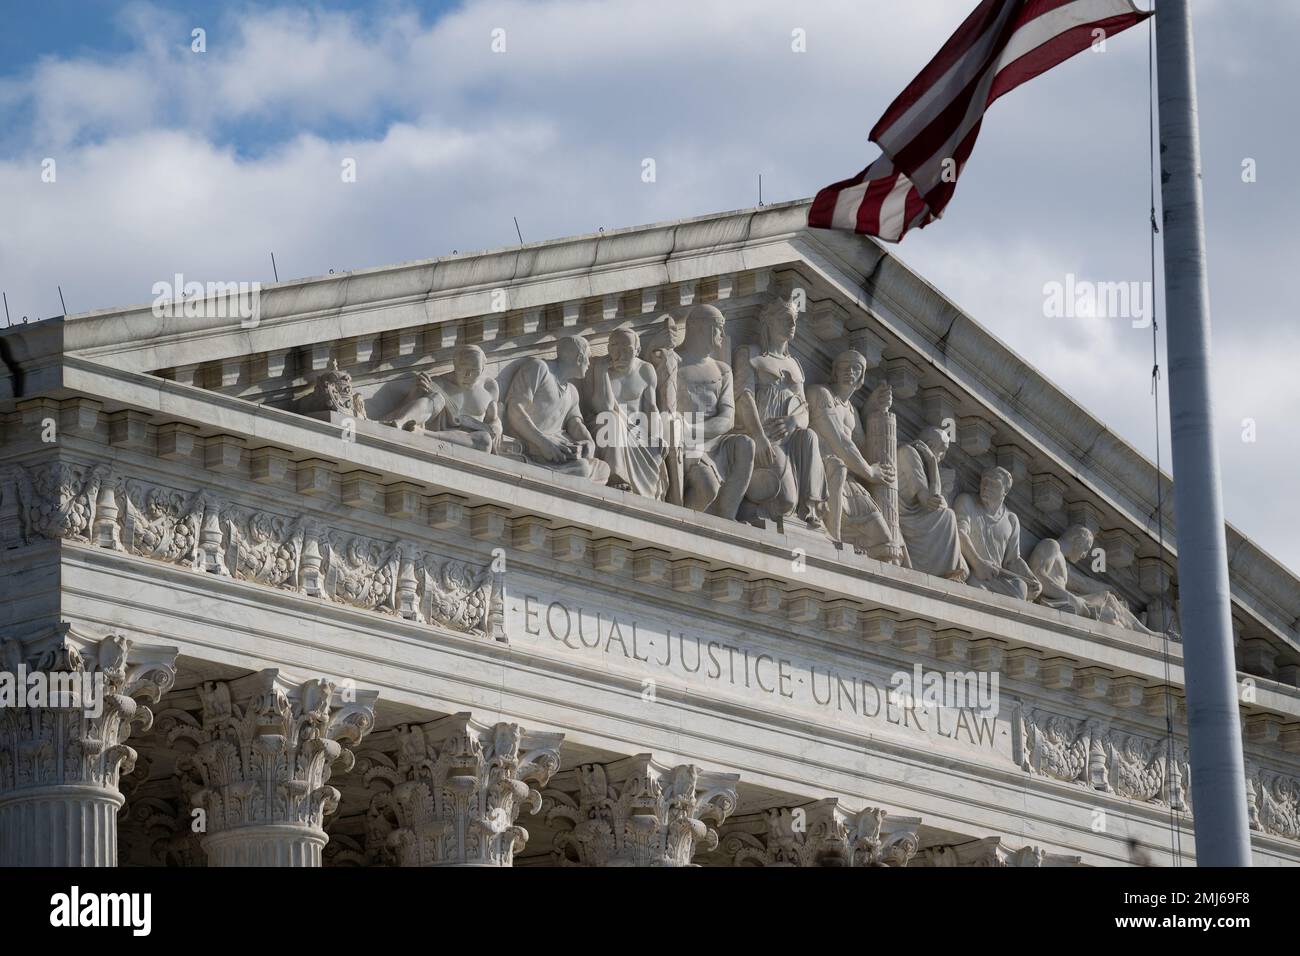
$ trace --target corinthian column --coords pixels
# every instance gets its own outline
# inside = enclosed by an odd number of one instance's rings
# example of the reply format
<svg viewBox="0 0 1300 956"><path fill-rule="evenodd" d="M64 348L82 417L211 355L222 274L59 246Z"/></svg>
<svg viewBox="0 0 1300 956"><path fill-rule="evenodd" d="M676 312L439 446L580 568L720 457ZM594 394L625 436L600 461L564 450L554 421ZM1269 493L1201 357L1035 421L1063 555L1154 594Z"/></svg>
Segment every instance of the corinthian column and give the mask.
<svg viewBox="0 0 1300 956"><path fill-rule="evenodd" d="M369 784L380 791L373 806L386 810L394 825L387 839L401 866L512 866L515 853L523 850L529 835L516 821L525 805L535 814L543 801L538 788L545 786L559 767L563 734L529 732L512 723L480 724L465 712L419 726L397 727L396 768L375 768L366 774Z"/></svg>
<svg viewBox="0 0 1300 956"><path fill-rule="evenodd" d="M555 838L557 861L562 865L607 866L690 866L697 852L711 850L718 845L718 834L708 823L720 825L736 807L738 775L702 771L694 765L667 766L656 762L650 754L641 754L606 765L590 764L580 766L546 794L552 804L546 820L569 828Z"/></svg>
<svg viewBox="0 0 1300 956"><path fill-rule="evenodd" d="M120 775L132 771L137 753L125 743L133 731L148 731L154 717L150 708L174 683L177 648L133 644L119 634L96 641L77 635L68 624L60 624L46 637L24 644L12 639L0 641L0 866L117 866L117 812L124 802L119 786Z"/></svg>
<svg viewBox="0 0 1300 956"><path fill-rule="evenodd" d="M1001 837L989 837L955 845L937 846L926 849L918 860L921 866L942 867L991 867L995 868L1012 867L1070 867L1082 865L1080 856L1049 853L1036 846L1025 846L1015 850L1005 844Z"/></svg>
<svg viewBox="0 0 1300 956"><path fill-rule="evenodd" d="M168 732L168 742L191 749L176 764L198 816L209 866L321 866L321 852L328 839L323 827L324 817L338 809L339 791L327 783L335 769L343 773L353 765L352 749L373 726L375 692L340 690L332 681L317 679L295 684L275 670L266 670L231 682L206 682L198 688L202 707L201 721L182 713Z"/></svg>

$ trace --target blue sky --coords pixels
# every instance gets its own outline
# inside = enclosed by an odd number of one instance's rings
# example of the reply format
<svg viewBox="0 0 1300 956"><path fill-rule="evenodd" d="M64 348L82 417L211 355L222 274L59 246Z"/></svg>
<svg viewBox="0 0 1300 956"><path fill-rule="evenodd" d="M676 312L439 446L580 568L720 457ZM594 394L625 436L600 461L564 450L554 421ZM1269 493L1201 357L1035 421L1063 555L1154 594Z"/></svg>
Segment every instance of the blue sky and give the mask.
<svg viewBox="0 0 1300 956"><path fill-rule="evenodd" d="M0 283L15 317L59 314L58 284L72 312L150 301L152 284L179 271L192 280L269 280L272 249L283 279L512 244L515 215L529 241L752 206L760 171L768 201L803 198L875 158L866 134L879 115L974 5L973 0L467 0L458 4L44 2L0 5ZM905 261L1142 451L1153 454L1149 334L1112 318L1045 318L1043 285L1070 275L1096 281L1139 281L1147 277L1146 28L1136 28L1032 82L994 105L946 218L897 247ZM1293 568L1300 567L1300 528L1292 493L1300 460L1300 378L1293 372L1300 336L1286 278L1300 259L1293 214L1300 206L1295 115L1300 2L1197 0L1197 49L1215 326L1215 386L1228 518ZM194 27L206 29L206 53L189 49ZM791 51L794 28L807 31L807 53ZM340 164L356 161L357 182L341 182ZM640 179L643 159L656 160L656 182ZM1242 182L1241 163L1256 161L1258 181ZM506 52L492 52L492 30L505 30ZM1245 418L1256 421L1256 442L1240 440ZM57 182L41 182L42 163L53 159Z"/></svg>

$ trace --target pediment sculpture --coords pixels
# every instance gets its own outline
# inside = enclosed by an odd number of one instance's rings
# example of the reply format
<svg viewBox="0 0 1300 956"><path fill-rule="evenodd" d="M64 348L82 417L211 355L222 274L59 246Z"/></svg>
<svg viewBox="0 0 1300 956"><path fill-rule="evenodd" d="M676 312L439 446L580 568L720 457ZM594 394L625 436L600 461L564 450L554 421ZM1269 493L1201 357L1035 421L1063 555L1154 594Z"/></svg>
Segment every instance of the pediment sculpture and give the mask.
<svg viewBox="0 0 1300 956"><path fill-rule="evenodd" d="M642 333L627 323L609 332L607 354L592 357L589 340L576 334L558 338L554 359L528 355L511 364L499 384L481 347L466 343L456 349L450 372L414 371L401 398L379 423L491 454L503 455L647 498L758 525L792 518L871 558L1141 632L1151 633L1115 591L1072 566L1092 547L1092 533L1079 525L1035 545L1028 561L1021 553L1021 518L1006 505L1013 475L997 465L984 470L977 493L952 494L955 472L944 464L953 437L949 429L928 424L911 440L899 440L892 387L884 377L866 393L869 361L852 347L837 355L825 384L810 384L791 346L800 325L795 299L768 293L757 310L757 340L739 345L725 361L726 317L714 304L694 304L679 320L668 313ZM192 515L195 509L180 502L139 502L127 504L139 530L176 528L155 544L178 560L197 560ZM364 417L366 407L349 374L332 362L299 406L304 411L332 411ZM280 579L257 527L249 527L237 560L245 574ZM340 560L336 576L345 584L347 564Z"/></svg>

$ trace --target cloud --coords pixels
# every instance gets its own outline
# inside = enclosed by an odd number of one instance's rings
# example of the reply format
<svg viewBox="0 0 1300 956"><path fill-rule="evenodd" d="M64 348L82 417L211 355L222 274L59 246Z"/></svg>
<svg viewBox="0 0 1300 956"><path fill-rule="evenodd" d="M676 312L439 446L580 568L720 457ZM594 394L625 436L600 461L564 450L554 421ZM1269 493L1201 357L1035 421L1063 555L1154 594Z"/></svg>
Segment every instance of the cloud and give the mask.
<svg viewBox="0 0 1300 956"><path fill-rule="evenodd" d="M199 25L159 7L133 3L119 17L128 49L40 59L0 85L0 210L0 282L16 315L57 315L59 283L73 311L149 301L152 284L177 272L198 280L269 280L272 249L285 278L511 244L516 215L528 241L754 205L760 172L767 201L800 198L861 168L877 154L865 137L874 121L968 12L971 0L940 0L901 7L889 0L604 2L471 0L432 20L396 3L356 12L226 6ZM1043 285L1071 274L1096 281L1140 281L1149 277L1145 29L1112 38L1105 54L1084 53L996 103L944 221L907 238L898 255L1147 455L1153 453L1149 334L1116 319L1048 319L1043 312ZM1215 371L1228 517L1293 567L1300 567L1300 523L1281 477L1296 467L1293 311L1282 282L1300 253L1288 213L1300 206L1300 186L1287 168L1297 130L1270 118L1289 115L1290 86L1275 74L1300 38L1300 21L1217 2L1197 10L1202 129L1216 334ZM190 29L205 28L207 53L190 52ZM1258 442L1239 440L1245 417L1257 419ZM1258 182L1241 181L1245 157L1257 160ZM57 182L41 182L41 162L57 162ZM656 160L656 182L641 181L645 158ZM343 182L341 164L356 160L356 183ZM807 53L791 49L795 30L803 30ZM497 29L504 30L505 53L492 52Z"/></svg>

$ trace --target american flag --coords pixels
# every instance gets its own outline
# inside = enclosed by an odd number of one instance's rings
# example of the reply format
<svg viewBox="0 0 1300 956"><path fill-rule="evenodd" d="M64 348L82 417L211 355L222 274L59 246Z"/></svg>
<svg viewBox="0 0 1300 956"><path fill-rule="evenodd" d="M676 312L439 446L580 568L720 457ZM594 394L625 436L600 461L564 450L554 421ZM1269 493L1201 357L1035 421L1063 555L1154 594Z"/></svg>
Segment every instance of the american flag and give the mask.
<svg viewBox="0 0 1300 956"><path fill-rule="evenodd" d="M1129 0L983 0L918 76L899 95L871 131L870 140L880 147L883 155L856 176L819 191L807 216L809 227L849 230L897 243L910 229L923 227L942 215L976 141L986 109L1000 96L1080 52L1150 17Z"/></svg>

